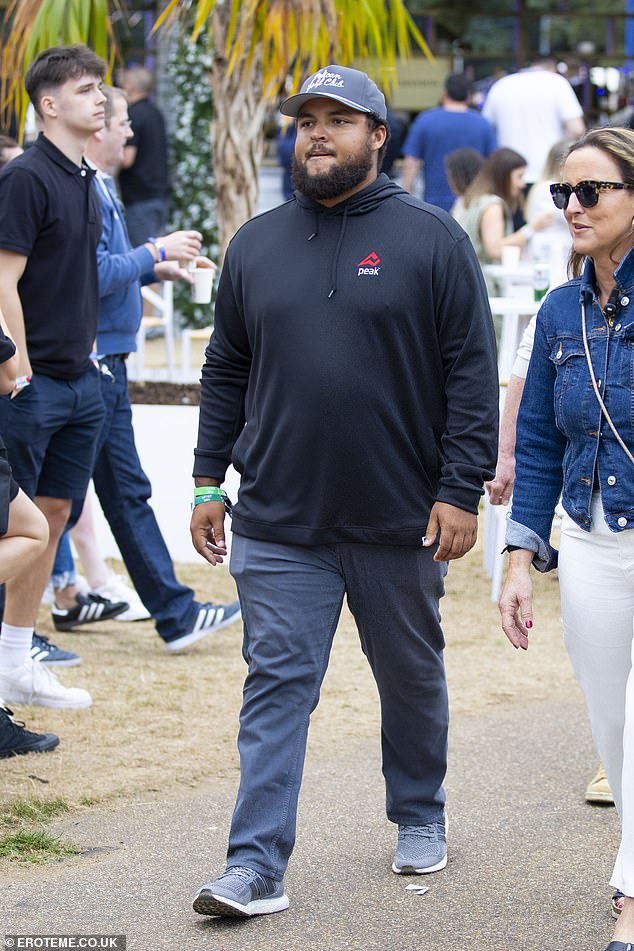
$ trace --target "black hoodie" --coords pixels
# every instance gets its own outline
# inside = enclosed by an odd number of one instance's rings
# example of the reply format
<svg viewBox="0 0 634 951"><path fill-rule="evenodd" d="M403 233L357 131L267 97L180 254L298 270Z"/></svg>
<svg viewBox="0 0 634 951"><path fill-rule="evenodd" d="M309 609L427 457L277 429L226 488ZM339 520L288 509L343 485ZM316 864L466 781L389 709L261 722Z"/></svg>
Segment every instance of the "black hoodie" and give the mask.
<svg viewBox="0 0 634 951"><path fill-rule="evenodd" d="M330 209L301 195L243 225L230 244L219 283L214 330L203 367L199 431L193 475L223 479L230 461L242 476L232 530L246 536L283 543L312 545L351 541L419 546L434 499L476 513L484 479L493 478L497 451L498 395L495 340L486 291L477 259L465 232L444 211L418 201L382 174L374 183Z"/></svg>

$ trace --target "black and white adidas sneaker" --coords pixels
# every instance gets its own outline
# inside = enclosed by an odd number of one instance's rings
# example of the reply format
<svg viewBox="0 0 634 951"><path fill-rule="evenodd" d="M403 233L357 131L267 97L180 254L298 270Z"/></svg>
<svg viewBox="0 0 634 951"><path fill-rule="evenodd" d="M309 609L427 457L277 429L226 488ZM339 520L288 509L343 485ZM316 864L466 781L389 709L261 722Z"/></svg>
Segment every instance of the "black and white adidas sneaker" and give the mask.
<svg viewBox="0 0 634 951"><path fill-rule="evenodd" d="M65 631L81 626L111 619L128 610L129 606L128 602L114 602L106 598L92 593L84 594L79 593L76 597L76 606L70 609L62 609L53 604L52 609L52 616L56 630Z"/></svg>
<svg viewBox="0 0 634 951"><path fill-rule="evenodd" d="M191 630L166 642L167 650L171 652L178 651L194 643L207 635L219 630L241 618L240 602L236 601L227 605L217 604L210 602L201 605L194 624Z"/></svg>

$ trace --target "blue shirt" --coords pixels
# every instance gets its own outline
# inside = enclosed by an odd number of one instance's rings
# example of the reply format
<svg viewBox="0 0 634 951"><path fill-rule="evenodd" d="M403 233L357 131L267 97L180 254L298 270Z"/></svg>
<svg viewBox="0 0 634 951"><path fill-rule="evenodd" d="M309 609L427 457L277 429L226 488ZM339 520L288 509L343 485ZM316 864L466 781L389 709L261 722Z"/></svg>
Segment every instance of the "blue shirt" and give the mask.
<svg viewBox="0 0 634 951"><path fill-rule="evenodd" d="M103 180L95 180L94 184L101 204L102 214L102 231L97 250L100 307L97 334L97 352L105 355L131 352L136 350L136 336L142 317L141 285L157 280L153 274L154 257L148 248L142 245L132 250L123 217L114 199L108 192Z"/></svg>
<svg viewBox="0 0 634 951"><path fill-rule="evenodd" d="M425 200L449 211L456 198L448 183L443 159L450 153L461 148L472 148L487 157L496 147L496 136L493 126L477 112L471 109L464 111L454 111L439 107L418 115L410 127L403 149L403 155L421 159L424 164Z"/></svg>
<svg viewBox="0 0 634 951"><path fill-rule="evenodd" d="M534 346L517 423L516 458L516 478L511 516L507 529L506 542L536 552L533 564L540 570L548 570L557 564L557 553L549 543L551 523L560 493L565 511L585 532L591 529L591 498L597 477L606 522L613 533L634 527L634 466L612 432L595 395L584 350L580 306L585 303L588 346L601 396L616 428L631 452L634 447L634 416L632 412L632 381L634 377L634 251L630 251L613 274L619 291L619 309L610 328L594 291L594 266L589 260L581 277L549 292L538 314Z"/></svg>

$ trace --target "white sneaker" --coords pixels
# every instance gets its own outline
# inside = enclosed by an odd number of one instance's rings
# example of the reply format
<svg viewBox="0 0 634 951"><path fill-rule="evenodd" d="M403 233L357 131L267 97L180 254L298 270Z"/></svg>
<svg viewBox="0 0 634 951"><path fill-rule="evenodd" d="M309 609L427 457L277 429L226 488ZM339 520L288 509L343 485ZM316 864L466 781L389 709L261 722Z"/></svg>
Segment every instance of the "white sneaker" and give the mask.
<svg viewBox="0 0 634 951"><path fill-rule="evenodd" d="M54 588L51 580L49 580L41 600L42 604L49 605L54 605L55 601L55 588ZM74 584L80 594L85 594L89 593L89 587L85 578L80 574L76 574Z"/></svg>
<svg viewBox="0 0 634 951"><path fill-rule="evenodd" d="M59 709L83 709L91 706L92 700L90 694L83 688L65 688L50 670L40 662L29 658L24 664L7 672L0 671L0 695L6 703L33 705Z"/></svg>
<svg viewBox="0 0 634 951"><path fill-rule="evenodd" d="M123 576L111 573L105 585L90 592L99 595L115 602L127 602L129 606L128 610L116 616L115 620L127 622L150 619L151 615L143 604L135 590Z"/></svg>

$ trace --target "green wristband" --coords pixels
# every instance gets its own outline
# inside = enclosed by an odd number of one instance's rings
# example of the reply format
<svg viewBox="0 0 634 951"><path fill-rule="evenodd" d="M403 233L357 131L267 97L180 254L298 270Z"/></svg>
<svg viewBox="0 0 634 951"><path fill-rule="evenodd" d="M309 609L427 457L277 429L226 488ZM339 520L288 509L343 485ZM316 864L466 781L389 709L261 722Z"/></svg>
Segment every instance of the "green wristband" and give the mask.
<svg viewBox="0 0 634 951"><path fill-rule="evenodd" d="M226 497L226 493L220 487L214 486L199 486L194 488L194 499L202 498L206 501L224 501Z"/></svg>

